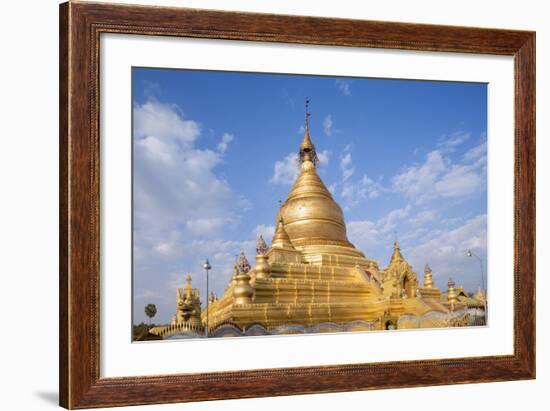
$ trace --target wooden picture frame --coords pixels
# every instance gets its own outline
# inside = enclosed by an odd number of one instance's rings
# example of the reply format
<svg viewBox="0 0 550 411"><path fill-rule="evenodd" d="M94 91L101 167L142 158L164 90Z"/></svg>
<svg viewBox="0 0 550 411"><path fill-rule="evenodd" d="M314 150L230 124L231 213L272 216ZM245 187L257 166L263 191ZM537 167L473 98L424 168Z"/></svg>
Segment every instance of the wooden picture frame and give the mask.
<svg viewBox="0 0 550 411"><path fill-rule="evenodd" d="M69 408L83 408L300 394L528 379L535 378L535 32L323 18L211 11L193 9L70 2L60 5L60 335L60 405ZM101 33L110 33L292 43L445 52L477 53L513 56L515 76L515 133L514 354L502 356L311 367L172 375L146 377L100 378L99 365L99 255L100 251L99 186L99 54Z"/></svg>

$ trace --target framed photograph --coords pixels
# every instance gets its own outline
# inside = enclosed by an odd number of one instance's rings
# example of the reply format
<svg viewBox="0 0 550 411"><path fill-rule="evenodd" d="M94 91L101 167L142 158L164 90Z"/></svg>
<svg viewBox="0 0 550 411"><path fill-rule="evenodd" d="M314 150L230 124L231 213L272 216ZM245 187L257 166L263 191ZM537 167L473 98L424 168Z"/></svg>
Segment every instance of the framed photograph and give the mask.
<svg viewBox="0 0 550 411"><path fill-rule="evenodd" d="M535 378L535 32L198 10L194 9L70 2L60 5L60 405L69 409L528 379Z"/></svg>

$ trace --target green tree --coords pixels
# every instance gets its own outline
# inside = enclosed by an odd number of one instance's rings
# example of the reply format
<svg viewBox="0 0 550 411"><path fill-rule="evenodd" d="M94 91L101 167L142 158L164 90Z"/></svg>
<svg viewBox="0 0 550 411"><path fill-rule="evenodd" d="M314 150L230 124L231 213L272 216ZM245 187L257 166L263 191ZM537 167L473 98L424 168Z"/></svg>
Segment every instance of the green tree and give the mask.
<svg viewBox="0 0 550 411"><path fill-rule="evenodd" d="M151 324L151 319L156 315L157 311L157 309L155 305L153 304L149 304L145 306L145 313L149 318L149 324Z"/></svg>

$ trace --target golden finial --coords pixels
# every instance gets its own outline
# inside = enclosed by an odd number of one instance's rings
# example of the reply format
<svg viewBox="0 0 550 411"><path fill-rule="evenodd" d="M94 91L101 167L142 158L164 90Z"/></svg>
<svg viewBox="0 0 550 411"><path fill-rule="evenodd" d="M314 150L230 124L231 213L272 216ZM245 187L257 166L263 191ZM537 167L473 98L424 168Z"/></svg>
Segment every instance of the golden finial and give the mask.
<svg viewBox="0 0 550 411"><path fill-rule="evenodd" d="M391 265L396 262L403 261L404 259L400 251L400 247L397 238L394 241L393 252L390 261L390 265Z"/></svg>
<svg viewBox="0 0 550 411"><path fill-rule="evenodd" d="M231 278L230 284L234 286L236 283L236 278L238 275L239 274L237 264L235 263L233 268L233 272Z"/></svg>
<svg viewBox="0 0 550 411"><path fill-rule="evenodd" d="M449 278L448 284L447 297L447 298L450 303L457 303L458 301L458 296L456 292L455 283L452 278Z"/></svg>
<svg viewBox="0 0 550 411"><path fill-rule="evenodd" d="M191 286L192 279L190 274L188 273L186 277L186 285L184 289L186 298L191 298L192 294L192 284Z"/></svg>
<svg viewBox="0 0 550 411"><path fill-rule="evenodd" d="M271 268L268 262L268 258L267 254L268 248L266 243L261 234L260 236L256 247L257 254L256 257L256 264L253 270L256 279L266 279L270 277Z"/></svg>
<svg viewBox="0 0 550 411"><path fill-rule="evenodd" d="M258 255L262 255L266 254L268 248L266 243L262 235L260 235L257 242L256 247L256 251Z"/></svg>
<svg viewBox="0 0 550 411"><path fill-rule="evenodd" d="M306 130L309 130L309 119L310 115L309 110L309 100L306 96L305 107L305 124Z"/></svg>
<svg viewBox="0 0 550 411"><path fill-rule="evenodd" d="M242 250L237 259L237 261L236 265L239 273L248 272L251 268L251 267L245 255L244 250L243 252Z"/></svg>
<svg viewBox="0 0 550 411"><path fill-rule="evenodd" d="M233 298L234 303L239 305L242 304L249 304L252 302L252 298L254 290L250 284L251 276L250 278L249 272L251 268L249 263L245 256L244 251L241 251L236 264L237 270L237 275L235 278L236 282L232 292Z"/></svg>
<svg viewBox="0 0 550 411"><path fill-rule="evenodd" d="M394 231L394 251L395 249L399 250L400 249L398 241L398 238L397 231Z"/></svg>
<svg viewBox="0 0 550 411"><path fill-rule="evenodd" d="M305 130L304 137L300 146L299 155L302 163L307 160L311 161L315 165L317 164L318 160L314 144L312 143L311 138L309 132L309 118L311 115L309 112L309 99L306 99Z"/></svg>
<svg viewBox="0 0 550 411"><path fill-rule="evenodd" d="M433 288L433 280L432 271L429 265L427 264L425 265L424 274L424 287L429 288Z"/></svg>

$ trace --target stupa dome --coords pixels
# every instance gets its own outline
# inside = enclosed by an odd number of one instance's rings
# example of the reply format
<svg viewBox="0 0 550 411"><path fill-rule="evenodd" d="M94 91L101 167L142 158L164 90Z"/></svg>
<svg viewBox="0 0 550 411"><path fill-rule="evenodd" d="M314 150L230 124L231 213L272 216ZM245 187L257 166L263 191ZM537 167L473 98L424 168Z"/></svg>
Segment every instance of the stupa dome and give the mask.
<svg viewBox="0 0 550 411"><path fill-rule="evenodd" d="M306 122L305 133L300 148L299 155L301 163L300 172L286 200L282 205L277 219L284 221L284 228L294 247L301 249L305 247L323 245L351 248L344 254L355 254L362 256L361 252L350 243L347 237L343 213L341 207L336 203L331 194L317 173L317 154L309 133L308 113L306 116Z"/></svg>

